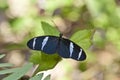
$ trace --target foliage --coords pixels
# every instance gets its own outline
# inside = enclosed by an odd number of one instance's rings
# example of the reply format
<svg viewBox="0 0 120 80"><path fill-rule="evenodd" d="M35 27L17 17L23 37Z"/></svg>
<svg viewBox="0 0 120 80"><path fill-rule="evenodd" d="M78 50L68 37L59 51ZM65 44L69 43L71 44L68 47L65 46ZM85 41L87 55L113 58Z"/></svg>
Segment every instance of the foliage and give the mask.
<svg viewBox="0 0 120 80"><path fill-rule="evenodd" d="M23 66L19 68L8 69L2 70L0 71L0 75L7 74L8 74L10 75L6 77L2 80L14 80L12 79L17 80L20 78L24 75L26 74L24 73L26 73L32 68L33 64L32 63L28 63ZM42 77L43 77L43 73L41 73L41 74L33 76L33 77L29 79L31 80L43 80ZM0 67L2 68L2 67L6 68L4 67L12 67L13 65L9 63L0 63ZM46 76L44 80L50 80L50 77L47 76L47 78ZM0 59L4 57L6 55L2 54L4 55L0 55ZM13 74L10 74L11 73Z"/></svg>
<svg viewBox="0 0 120 80"><path fill-rule="evenodd" d="M59 36L59 32L53 24L54 24L51 19L62 18L63 21L67 24L71 25L73 30L76 26L77 27L71 36L70 39L74 42L79 45L84 49L87 54L87 60L83 62L78 63L78 67L81 72L93 70L90 67L94 65L101 66L100 71L103 67L104 65L105 70L111 70L111 68L107 68L112 65L116 65L116 61L115 60L119 61L120 53L119 55L120 47L120 38L119 34L120 30L120 7L118 3L113 0L75 0L77 1L71 0L54 0L56 1L48 0L49 1L41 0L38 1L44 1L39 3L35 0L29 0L28 3L30 5L24 6L26 12L24 12L23 6L21 10L20 9L20 5L17 4L18 3L13 4L10 2L6 0L0 0L0 53L4 53L8 52L8 53L14 50L26 51L26 53L32 53L29 60L31 62L19 68L8 69L8 67L12 67L15 66L9 63L0 63L0 68L4 69L6 70L1 70L0 73L2 75L8 74L9 75L3 79L6 80L16 80L23 76L27 72L33 67L33 65L39 64L39 65L38 69L33 73L35 74L40 71L51 69L55 67L61 60L61 59L57 54L53 55L48 55L42 52L32 51L27 48L26 44L28 40L34 37L44 35L50 35ZM40 75L34 75L29 79L32 80L36 80L41 79L43 78L43 74L38 74ZM111 62L108 65L107 61L109 56L106 56L107 53L112 56ZM102 63L102 61L105 57L107 66L103 64L104 60ZM109 72L115 73L114 76L116 75L118 70L114 69L117 71L115 72L114 70ZM0 55L0 59L4 57L6 55ZM46 80L50 80L49 75ZM40 5L36 6L36 3ZM109 48L111 44L112 48ZM104 55L102 55L102 52L104 52ZM101 56L104 57L101 59ZM106 73L104 72L104 74L108 74ZM14 6L16 4L18 5ZM85 80L87 80L86 77ZM25 3L27 2L22 2ZM16 8L19 7L18 9ZM117 68L118 69L119 65Z"/></svg>

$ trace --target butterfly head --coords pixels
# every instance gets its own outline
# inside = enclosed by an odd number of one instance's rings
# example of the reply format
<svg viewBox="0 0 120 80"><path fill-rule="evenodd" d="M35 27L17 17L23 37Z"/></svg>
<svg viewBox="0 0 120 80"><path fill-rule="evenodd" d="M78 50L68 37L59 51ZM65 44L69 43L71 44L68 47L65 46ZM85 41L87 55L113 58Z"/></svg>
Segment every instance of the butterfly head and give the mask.
<svg viewBox="0 0 120 80"><path fill-rule="evenodd" d="M59 37L62 38L63 34L61 33L60 32Z"/></svg>

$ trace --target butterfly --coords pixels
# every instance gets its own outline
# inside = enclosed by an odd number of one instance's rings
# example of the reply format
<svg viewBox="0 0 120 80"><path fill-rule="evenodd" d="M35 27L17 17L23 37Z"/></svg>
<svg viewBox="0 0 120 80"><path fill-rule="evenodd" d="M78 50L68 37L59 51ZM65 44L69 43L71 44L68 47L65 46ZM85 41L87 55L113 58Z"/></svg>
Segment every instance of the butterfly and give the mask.
<svg viewBox="0 0 120 80"><path fill-rule="evenodd" d="M82 48L72 41L68 39L64 38L63 39L63 34L60 34L59 37L57 36L48 35L44 36L35 37L31 39L27 42L27 45L30 49L35 50L41 51L47 54L51 54L58 53L61 57L66 58L71 58L78 61L81 61L86 59L86 55L84 50Z"/></svg>

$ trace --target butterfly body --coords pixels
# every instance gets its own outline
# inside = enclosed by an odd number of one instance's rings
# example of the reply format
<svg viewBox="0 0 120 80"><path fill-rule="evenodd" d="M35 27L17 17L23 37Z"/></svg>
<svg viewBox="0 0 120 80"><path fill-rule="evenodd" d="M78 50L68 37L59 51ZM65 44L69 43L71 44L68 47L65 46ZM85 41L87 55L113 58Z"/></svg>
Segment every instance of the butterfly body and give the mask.
<svg viewBox="0 0 120 80"><path fill-rule="evenodd" d="M45 36L41 36L33 38L28 41L27 45L30 49L42 51L46 53L47 54L51 54L58 53L61 57L66 58L70 58L74 59L78 61L81 61L86 59L86 55L82 48L76 44L72 41L68 39L63 38L61 33L59 37L55 36L51 36L49 35Z"/></svg>

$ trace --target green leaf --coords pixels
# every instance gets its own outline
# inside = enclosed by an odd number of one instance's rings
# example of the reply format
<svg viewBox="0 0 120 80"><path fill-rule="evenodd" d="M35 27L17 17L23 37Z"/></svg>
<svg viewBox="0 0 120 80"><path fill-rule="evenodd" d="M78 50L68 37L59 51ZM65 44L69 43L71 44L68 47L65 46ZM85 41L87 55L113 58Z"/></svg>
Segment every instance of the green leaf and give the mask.
<svg viewBox="0 0 120 80"><path fill-rule="evenodd" d="M55 53L56 54L51 54L51 55L38 51L33 51L31 58L30 56L30 61L34 63L35 64L39 64L40 65L38 69L38 71L48 70L49 69L54 68L54 66L61 60L61 56L60 58L59 55Z"/></svg>
<svg viewBox="0 0 120 80"><path fill-rule="evenodd" d="M28 80L41 80L43 76L43 73L36 75L33 77Z"/></svg>
<svg viewBox="0 0 120 80"><path fill-rule="evenodd" d="M0 59L4 57L5 55L6 54L1 54L0 57Z"/></svg>
<svg viewBox="0 0 120 80"><path fill-rule="evenodd" d="M43 80L50 80L50 75L49 75Z"/></svg>
<svg viewBox="0 0 120 80"><path fill-rule="evenodd" d="M42 27L44 31L45 35L51 35L58 36L59 34L59 33L56 28L55 30L55 27L54 27L49 24L45 22L41 22Z"/></svg>
<svg viewBox="0 0 120 80"><path fill-rule="evenodd" d="M55 67L57 63L61 60L61 58L57 53L49 55L50 54L46 54L42 52L41 53L41 60L39 61L40 67L40 71L43 70L47 70Z"/></svg>
<svg viewBox="0 0 120 80"><path fill-rule="evenodd" d="M77 44L85 49L88 49L90 47L91 43L91 37L93 33L93 31L89 30L79 30L81 31L76 31L78 32L74 33L70 39Z"/></svg>
<svg viewBox="0 0 120 80"><path fill-rule="evenodd" d="M31 60L29 61L35 64L39 64L39 63L41 59L41 55L40 51L33 51L32 49L32 55L31 55L29 60Z"/></svg>
<svg viewBox="0 0 120 80"><path fill-rule="evenodd" d="M13 69L1 70L0 73L0 75L5 74L16 72L21 68L15 68Z"/></svg>
<svg viewBox="0 0 120 80"><path fill-rule="evenodd" d="M0 72L0 75L5 74L17 72L22 69L20 68L14 68L12 69L1 70Z"/></svg>
<svg viewBox="0 0 120 80"><path fill-rule="evenodd" d="M12 67L13 65L14 64L6 63L0 63L0 67Z"/></svg>
<svg viewBox="0 0 120 80"><path fill-rule="evenodd" d="M34 26L31 28L31 32L32 36L40 36L45 35L44 32L44 31L42 27L40 22L42 21L40 19L36 19L35 22Z"/></svg>
<svg viewBox="0 0 120 80"><path fill-rule="evenodd" d="M7 8L8 7L7 0L0 0L0 8L1 10Z"/></svg>
<svg viewBox="0 0 120 80"><path fill-rule="evenodd" d="M5 78L2 80L17 80L21 77L27 72L29 71L27 70L30 70L32 68L33 64L31 63L29 63L25 65L21 68L17 70L17 71Z"/></svg>

